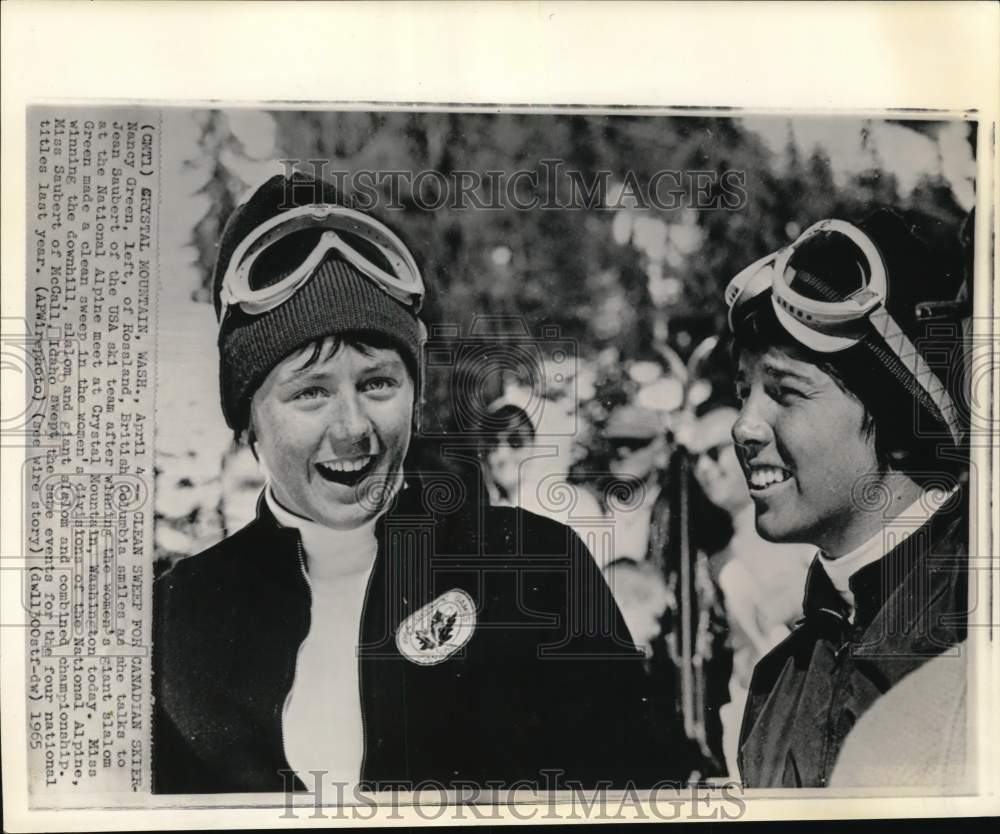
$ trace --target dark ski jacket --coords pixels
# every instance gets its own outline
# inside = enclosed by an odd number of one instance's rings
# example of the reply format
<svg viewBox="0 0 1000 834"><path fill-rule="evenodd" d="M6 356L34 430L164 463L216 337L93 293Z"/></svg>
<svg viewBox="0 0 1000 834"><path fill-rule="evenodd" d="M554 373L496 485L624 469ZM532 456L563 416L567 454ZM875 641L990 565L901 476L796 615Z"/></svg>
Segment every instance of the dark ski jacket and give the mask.
<svg viewBox="0 0 1000 834"><path fill-rule="evenodd" d="M599 569L577 536L562 525L518 509L490 507L461 498L461 491L412 478L375 526L379 545L363 609L358 659L364 745L360 784L367 789L411 788L427 780L447 786L528 784L554 790L553 779L597 786L602 783L648 785L688 775L686 744L651 728L650 711L669 709L673 693L650 693L636 649ZM298 531L280 526L261 500L255 521L202 554L179 561L155 582L153 659L155 704L153 742L154 791L164 793L264 792L306 788L290 770L283 748L282 710L293 681L298 650L310 627L310 595ZM424 666L406 658L397 645L396 631L408 616L456 588L475 602L477 626L466 644L440 663Z"/></svg>
<svg viewBox="0 0 1000 834"><path fill-rule="evenodd" d="M758 662L753 675L741 732L739 765L744 787L826 787L845 739L859 717L887 690L931 658L954 648L966 637L967 603L968 514L965 492L961 489L927 522L879 560L862 568L849 580L855 603L854 623L848 620L848 607L817 559L808 573L803 609L804 618L783 642ZM885 535L893 535L890 522Z"/></svg>

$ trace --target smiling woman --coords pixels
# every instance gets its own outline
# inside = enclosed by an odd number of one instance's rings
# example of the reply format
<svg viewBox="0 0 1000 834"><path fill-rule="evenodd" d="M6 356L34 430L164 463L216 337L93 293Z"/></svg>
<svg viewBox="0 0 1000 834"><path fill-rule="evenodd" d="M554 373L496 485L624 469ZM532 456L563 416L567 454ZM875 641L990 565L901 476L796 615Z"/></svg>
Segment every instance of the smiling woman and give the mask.
<svg viewBox="0 0 1000 834"><path fill-rule="evenodd" d="M738 388L743 405L732 432L755 506L758 532L771 541L809 542L829 553L846 552L869 537L880 520L857 512L853 502L856 485L880 470L873 440L866 428L868 417L863 403L818 366L805 361L794 347L773 348L761 354L744 350L739 359ZM919 494L913 488L907 494L909 505Z"/></svg>
<svg viewBox="0 0 1000 834"><path fill-rule="evenodd" d="M215 272L223 412L231 429L257 454L267 478L254 521L210 550L179 562L156 583L154 606L154 788L161 793L215 793L339 789L358 802L356 791L428 785L552 788L551 775L580 784L650 785L685 778L691 770L684 745L650 722L651 699L639 653L596 565L579 538L563 525L512 507L489 507L462 493L446 503L435 498L434 475L403 468L414 427L425 329L418 316L424 286L415 262L402 241L376 219L339 207L327 184L278 176L261 185L233 214L224 231Z"/></svg>
<svg viewBox="0 0 1000 834"><path fill-rule="evenodd" d="M820 548L807 580L802 623L755 666L741 735L740 770L746 786L826 786L849 729L879 696L930 657L965 639L967 606L964 561L967 555L967 516L962 476L962 430L944 377L930 369L922 352L933 341L917 314L917 304L946 297L949 291L924 245L897 215L882 211L858 227L836 220L821 221L781 252L762 258L735 277L726 291L738 362L738 392L743 405L732 433L754 505L758 532L770 542L805 542ZM930 570L930 555L950 557L947 568Z"/></svg>
<svg viewBox="0 0 1000 834"><path fill-rule="evenodd" d="M269 474L275 501L297 514L336 529L350 529L372 518L390 498L401 476L402 464L408 450L414 402L414 381L398 351L383 337L373 334L342 338L326 336L277 363L254 394L251 403L249 430L265 471ZM358 496L377 496L378 501L359 501Z"/></svg>

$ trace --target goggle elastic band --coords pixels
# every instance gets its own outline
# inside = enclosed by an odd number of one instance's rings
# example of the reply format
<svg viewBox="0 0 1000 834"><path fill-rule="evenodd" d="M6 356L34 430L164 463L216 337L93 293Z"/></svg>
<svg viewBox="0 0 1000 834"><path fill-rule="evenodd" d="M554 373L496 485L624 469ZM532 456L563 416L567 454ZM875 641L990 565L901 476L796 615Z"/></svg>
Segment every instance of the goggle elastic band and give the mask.
<svg viewBox="0 0 1000 834"><path fill-rule="evenodd" d="M940 380L927 364L914 345L884 308L880 308L871 314L869 318L873 326L893 353L897 357L917 383L928 395L940 413L953 440L958 445L962 434L957 410L951 397Z"/></svg>

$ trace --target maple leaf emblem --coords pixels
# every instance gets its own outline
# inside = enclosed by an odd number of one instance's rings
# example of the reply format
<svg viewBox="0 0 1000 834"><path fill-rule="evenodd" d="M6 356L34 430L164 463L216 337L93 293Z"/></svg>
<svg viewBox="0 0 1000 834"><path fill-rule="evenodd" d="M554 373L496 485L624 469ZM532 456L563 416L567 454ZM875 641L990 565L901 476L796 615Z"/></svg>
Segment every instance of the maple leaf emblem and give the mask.
<svg viewBox="0 0 1000 834"><path fill-rule="evenodd" d="M432 620L432 626L438 641L439 646L448 642L451 638L454 632L454 627L457 616L457 612L453 612L449 615L445 617L439 609Z"/></svg>
<svg viewBox="0 0 1000 834"><path fill-rule="evenodd" d="M452 638L457 617L457 612L446 615L439 609L434 612L428 628L415 630L415 636L421 649L427 651L444 645Z"/></svg>
<svg viewBox="0 0 1000 834"><path fill-rule="evenodd" d="M443 662L460 650L471 638L476 626L476 606L467 592L457 588L448 591L419 609L404 620L397 629L396 645L400 653L408 660L419 665L430 666Z"/></svg>

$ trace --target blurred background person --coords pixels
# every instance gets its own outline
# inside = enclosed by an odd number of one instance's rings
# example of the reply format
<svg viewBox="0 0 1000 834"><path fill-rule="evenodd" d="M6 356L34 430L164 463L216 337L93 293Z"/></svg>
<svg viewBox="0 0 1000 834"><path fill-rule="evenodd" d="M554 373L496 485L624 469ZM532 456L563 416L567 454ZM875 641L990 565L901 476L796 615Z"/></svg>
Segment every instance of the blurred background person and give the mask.
<svg viewBox="0 0 1000 834"><path fill-rule="evenodd" d="M614 521L614 559L626 557L639 561L645 560L649 555L651 518L654 506L662 490L661 480L670 453L663 416L656 411L631 404L625 404L613 411L603 430L603 436L610 450L609 471L602 491L605 504L605 515Z"/></svg>
<svg viewBox="0 0 1000 834"><path fill-rule="evenodd" d="M608 455L607 471L601 483L607 518L613 526L613 557L605 571L614 594L638 643L648 645L647 671L661 700L662 720L680 727L689 749L690 778L697 781L725 775L720 708L728 699L731 658L727 645L728 633L721 598L709 568L708 554L723 547L728 537L729 517L705 499L693 480L687 451L673 442L673 428L683 416L679 409L653 409L629 401L612 410L602 430L602 441Z"/></svg>
<svg viewBox="0 0 1000 834"><path fill-rule="evenodd" d="M558 443L564 437L539 436L538 428L528 410L531 401L508 393L490 405L481 430L481 444L478 452L483 481L490 505L519 507L539 515L556 520L572 528L587 546L599 567L603 567L610 557L610 548L603 546L604 537L600 535L602 511L596 496L583 485L570 483L566 464Z"/></svg>
<svg viewBox="0 0 1000 834"><path fill-rule="evenodd" d="M501 398L490 408L489 421L489 433L485 436L480 455L482 472L490 504L494 506L519 506L521 502L521 481L524 468L532 457L535 438L535 429L527 412L519 406Z"/></svg>
<svg viewBox="0 0 1000 834"><path fill-rule="evenodd" d="M673 595L668 588L662 574L648 561L639 561L626 557L621 557L610 562L604 569L604 575L613 591L633 640L647 657L647 670L655 652L654 647L663 635L662 621L673 600Z"/></svg>

